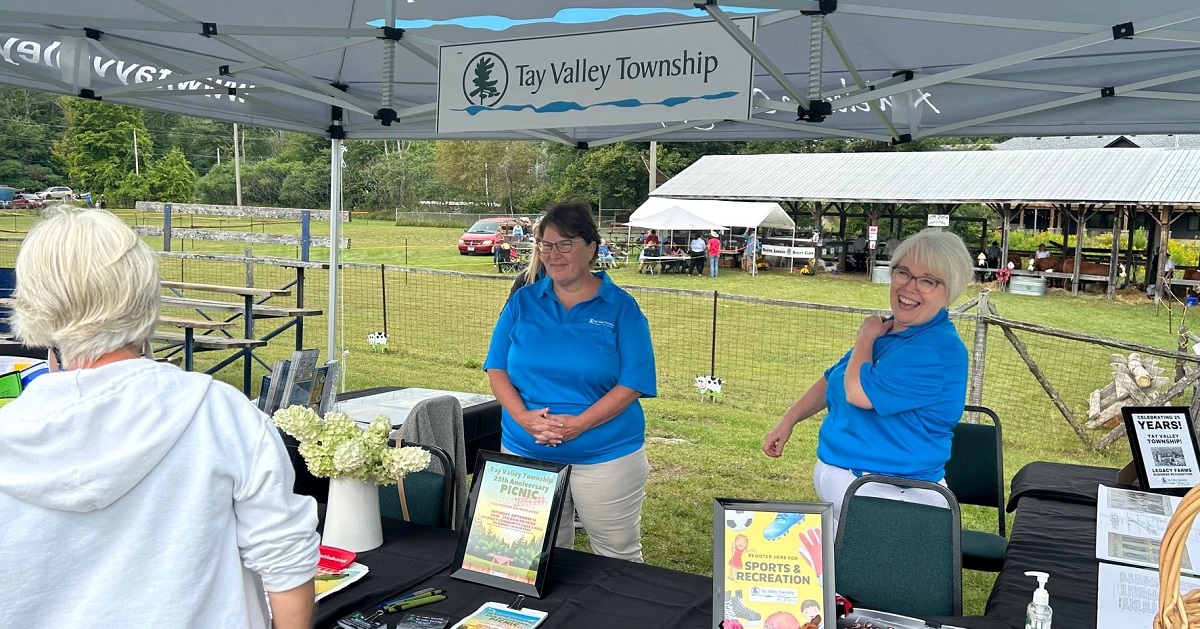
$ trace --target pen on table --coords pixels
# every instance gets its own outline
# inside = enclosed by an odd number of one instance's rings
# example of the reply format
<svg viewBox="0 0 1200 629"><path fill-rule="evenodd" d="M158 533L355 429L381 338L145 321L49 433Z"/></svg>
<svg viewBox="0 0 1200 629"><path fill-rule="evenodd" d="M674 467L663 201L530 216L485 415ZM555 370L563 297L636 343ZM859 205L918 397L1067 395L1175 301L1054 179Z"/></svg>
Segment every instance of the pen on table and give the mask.
<svg viewBox="0 0 1200 629"><path fill-rule="evenodd" d="M403 601L393 607L398 608L398 611L403 611L424 605L441 601L446 599L446 595L441 594L431 595Z"/></svg>
<svg viewBox="0 0 1200 629"><path fill-rule="evenodd" d="M390 599L378 605L378 608L386 607L400 602L433 594L440 594L444 591L433 588L425 588Z"/></svg>

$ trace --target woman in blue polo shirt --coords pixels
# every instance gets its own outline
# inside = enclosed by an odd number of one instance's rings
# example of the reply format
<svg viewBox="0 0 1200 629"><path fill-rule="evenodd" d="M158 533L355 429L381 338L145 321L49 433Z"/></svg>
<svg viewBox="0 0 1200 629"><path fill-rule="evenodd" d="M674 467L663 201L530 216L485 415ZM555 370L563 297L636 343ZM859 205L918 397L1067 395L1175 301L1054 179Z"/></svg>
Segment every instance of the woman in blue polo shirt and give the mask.
<svg viewBox="0 0 1200 629"><path fill-rule="evenodd" d="M762 449L770 457L780 457L795 425L825 409L829 409L819 431L814 481L820 500L833 503L835 516L840 513L843 496L847 486L862 474L873 473L942 483L945 463L949 459L953 428L963 413L967 380L968 354L948 316L948 306L959 297L971 279L972 259L961 239L952 233L928 228L899 244L890 260L891 277L890 302L892 317L872 315L862 321L853 347L800 397L767 434ZM934 492L871 483L862 489L862 494L945 506L945 501ZM782 535L788 527L786 522L766 533Z"/></svg>
<svg viewBox="0 0 1200 629"><path fill-rule="evenodd" d="M613 283L604 271L590 272L597 257L599 232L588 204L565 203L552 206L534 229L537 253L547 276L518 290L510 297L495 326L484 366L493 392L502 406L502 450L519 455L573 465L556 544L571 548L574 539L573 510L588 532L594 553L641 562L640 519L649 467L644 446L645 422L639 398L656 396L655 363L647 320L632 297Z"/></svg>

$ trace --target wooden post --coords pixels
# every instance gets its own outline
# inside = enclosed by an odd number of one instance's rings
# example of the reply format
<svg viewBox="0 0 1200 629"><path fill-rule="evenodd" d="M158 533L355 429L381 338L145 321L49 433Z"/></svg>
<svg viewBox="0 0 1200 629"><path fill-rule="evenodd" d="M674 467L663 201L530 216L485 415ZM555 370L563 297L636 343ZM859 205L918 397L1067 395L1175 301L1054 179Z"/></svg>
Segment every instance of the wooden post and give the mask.
<svg viewBox="0 0 1200 629"><path fill-rule="evenodd" d="M1072 282L1071 293L1073 297L1078 294L1080 286L1080 280L1082 257L1082 245L1084 233L1084 207L1081 203L1078 207L1078 212L1075 223L1076 243L1074 257L1074 267L1072 277ZM1064 243L1067 236L1064 229Z"/></svg>
<svg viewBox="0 0 1200 629"><path fill-rule="evenodd" d="M1118 279L1119 249L1119 239L1121 219L1124 207L1119 205L1114 207L1114 212L1112 232L1112 240L1110 256L1110 264L1109 281L1107 293L1107 297L1111 300L1115 298L1116 286Z"/></svg>
<svg viewBox="0 0 1200 629"><path fill-rule="evenodd" d="M245 277L246 287L254 287L254 264L251 258L253 257L252 248L248 247L244 248L245 264Z"/></svg>
<svg viewBox="0 0 1200 629"><path fill-rule="evenodd" d="M835 204L832 206L838 209L839 217L839 232L842 245L839 249L838 260L838 270L842 272L846 271L846 254L847 246L850 241L846 232L846 225L847 221L846 212L846 204Z"/></svg>
<svg viewBox="0 0 1200 629"><path fill-rule="evenodd" d="M988 327L986 315L989 311L988 290L984 289L979 294L976 309L974 340L972 351L972 367L969 381L968 404L977 406L982 404Z"/></svg>
<svg viewBox="0 0 1200 629"><path fill-rule="evenodd" d="M1164 278L1164 269L1169 250L1168 246L1170 234L1170 220L1171 206L1163 205L1159 207L1159 237L1157 245L1158 254L1157 259L1157 266L1154 270L1154 281L1156 286L1155 301L1156 306L1160 304L1167 288Z"/></svg>

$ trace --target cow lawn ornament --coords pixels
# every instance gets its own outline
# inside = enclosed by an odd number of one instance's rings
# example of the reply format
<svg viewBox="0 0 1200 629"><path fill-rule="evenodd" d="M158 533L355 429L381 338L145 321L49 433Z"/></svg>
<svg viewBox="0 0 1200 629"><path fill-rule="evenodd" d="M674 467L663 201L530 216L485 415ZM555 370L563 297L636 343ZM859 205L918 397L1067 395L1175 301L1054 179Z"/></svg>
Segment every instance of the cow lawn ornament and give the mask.
<svg viewBox="0 0 1200 629"><path fill-rule="evenodd" d="M369 347L372 352L387 353L387 348L388 338L386 333L382 331L367 334L367 340Z"/></svg>
<svg viewBox="0 0 1200 629"><path fill-rule="evenodd" d="M707 398L714 403L722 394L723 380L714 376L704 375L698 375L695 379L695 384L702 399Z"/></svg>

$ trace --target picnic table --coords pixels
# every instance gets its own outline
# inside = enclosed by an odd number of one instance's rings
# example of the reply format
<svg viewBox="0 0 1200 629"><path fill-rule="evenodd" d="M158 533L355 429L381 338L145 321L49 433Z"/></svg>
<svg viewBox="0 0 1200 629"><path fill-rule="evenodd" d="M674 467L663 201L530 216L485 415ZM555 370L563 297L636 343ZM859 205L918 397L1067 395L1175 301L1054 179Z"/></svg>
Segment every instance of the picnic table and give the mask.
<svg viewBox="0 0 1200 629"><path fill-rule="evenodd" d="M651 274L659 273L670 270L678 264L680 268L686 269L691 260L690 256L643 256L639 258L639 264L643 264L647 265L647 271Z"/></svg>
<svg viewBox="0 0 1200 629"><path fill-rule="evenodd" d="M272 337L288 327L290 323L260 338L255 337L255 321L259 319L288 318L295 324L301 317L321 315L323 311L319 309L267 305L263 302L274 297L283 297L291 294L290 290L171 281L162 281L160 286L170 292L161 299L162 306L190 309L197 313L200 318L185 318L168 316L159 320L165 325L182 328L182 333L159 331L155 333L155 340L169 342L168 347L182 347L185 354L185 368L190 370L191 355L197 350L237 349L238 353L209 370L212 374L240 356L243 362L243 392L249 396L251 387L253 348L265 346ZM231 300L185 297L185 291L237 297L242 299ZM243 338L234 337L226 331L238 317L242 317L244 324ZM210 315L211 311L232 313L226 318L218 319ZM221 331L225 336L210 336L207 332ZM199 337L194 334L198 328L207 333Z"/></svg>

